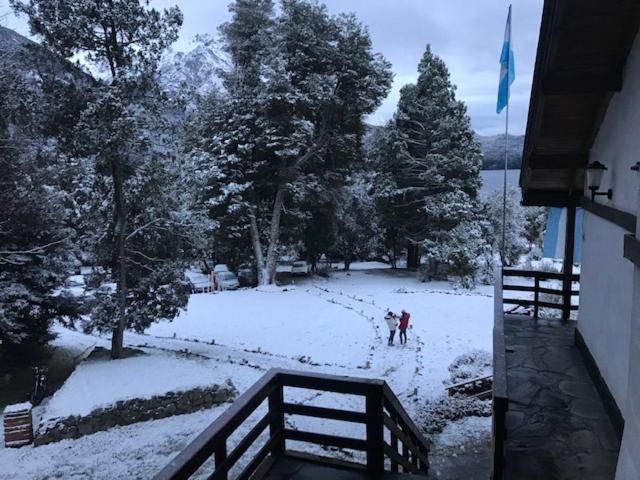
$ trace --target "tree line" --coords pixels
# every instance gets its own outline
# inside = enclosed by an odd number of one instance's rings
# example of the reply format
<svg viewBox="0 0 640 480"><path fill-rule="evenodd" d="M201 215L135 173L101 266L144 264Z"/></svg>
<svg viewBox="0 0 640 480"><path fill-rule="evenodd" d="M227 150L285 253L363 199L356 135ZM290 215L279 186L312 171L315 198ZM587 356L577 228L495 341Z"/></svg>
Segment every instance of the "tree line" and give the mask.
<svg viewBox="0 0 640 480"><path fill-rule="evenodd" d="M397 111L388 124L371 131L364 121L389 93L393 77L390 63L373 49L368 29L352 14L332 15L323 4L307 0L281 0L277 9L272 0L237 0L230 4L231 19L218 29L225 62L204 65L206 89L174 84L167 72L194 68L187 55L170 55L169 46L177 39L183 18L177 6L159 12L141 1L49 0L10 0L15 11L28 18L30 29L39 41L17 53L28 60L2 62L0 98L0 199L5 207L0 215L0 357L18 361L30 357L49 339L53 320L112 335L112 358L121 357L125 329L143 330L153 321L174 318L187 302L190 289L183 272L194 262L253 263L261 284L274 283L277 261L284 257L302 257L316 265L323 256L343 260L346 269L356 259L382 258L396 266L403 258L426 277L455 275L465 286L475 283L483 264L492 266L496 248L495 211L479 199L481 154L463 103L458 101L445 64L428 46L418 67L418 81L402 88ZM60 286L78 265L93 266L91 299L70 296ZM524 229L535 230L541 212L514 236L512 260L537 241L535 232L523 243ZM212 46L210 38L200 37L200 54Z"/></svg>

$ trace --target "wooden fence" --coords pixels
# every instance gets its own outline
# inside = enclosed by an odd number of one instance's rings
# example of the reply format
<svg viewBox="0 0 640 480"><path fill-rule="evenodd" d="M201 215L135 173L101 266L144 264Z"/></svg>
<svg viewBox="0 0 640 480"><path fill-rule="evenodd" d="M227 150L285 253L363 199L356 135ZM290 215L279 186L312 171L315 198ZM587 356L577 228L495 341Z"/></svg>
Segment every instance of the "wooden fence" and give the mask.
<svg viewBox="0 0 640 480"><path fill-rule="evenodd" d="M429 467L428 455L429 451L428 443L408 415L385 381L272 369L236 400L232 406L209 426L156 476L155 480L168 480L187 479L213 456L215 465L214 471L208 478L214 480L227 480L230 470L267 429L269 433L266 441L235 478L241 480L250 478L258 470L263 471L281 455L294 453L286 449L286 440L297 441L366 452L366 471L375 476L385 471L385 459L388 459L391 472L401 471L426 475ZM365 411L361 412L284 402L284 389L288 387L361 396L365 398ZM297 415L364 424L367 433L364 439L291 429L286 427L284 415ZM237 442L232 450L228 451L228 439L266 400L268 408L266 414ZM390 442L385 442L385 429L388 430Z"/></svg>
<svg viewBox="0 0 640 480"><path fill-rule="evenodd" d="M535 318L539 318L539 312L540 308L545 308L562 310L567 319L569 311L578 310L578 305L572 304L571 300L573 296L579 296L579 289L574 289L571 285L575 282L579 282L580 278L578 274L572 274L566 277L564 273L514 269L503 269L502 272L503 279L507 277L512 278L524 278L530 280L526 285L514 284L503 284L502 287L503 292L511 291L522 292L527 292L533 294L533 298L526 299L516 298L503 298L503 305L517 305L527 307L533 307L533 313ZM561 288L552 288L541 286L541 282L554 280L563 281L565 286ZM541 294L555 295L560 297L560 303L543 301L539 298ZM532 279L533 285L530 284Z"/></svg>

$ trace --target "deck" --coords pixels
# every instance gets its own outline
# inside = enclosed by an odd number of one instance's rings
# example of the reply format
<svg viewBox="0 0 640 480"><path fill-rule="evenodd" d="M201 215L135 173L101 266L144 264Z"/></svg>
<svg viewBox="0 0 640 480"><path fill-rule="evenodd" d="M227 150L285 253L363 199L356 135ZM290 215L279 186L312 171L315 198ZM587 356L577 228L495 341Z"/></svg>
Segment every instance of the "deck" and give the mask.
<svg viewBox="0 0 640 480"><path fill-rule="evenodd" d="M265 474L259 478L262 480L322 480L326 479L339 480L367 480L371 479L380 480L399 480L420 478L422 477L410 474L386 472L380 475L371 475L363 469L345 467L345 466L322 464L313 461L307 458L298 458L287 456L283 456L278 458Z"/></svg>
<svg viewBox="0 0 640 480"><path fill-rule="evenodd" d="M506 437L505 444L505 479L524 480L534 479L595 480L614 479L619 447L617 435L575 342L575 323L547 320L535 320L530 317L507 315L504 321L508 402L505 420Z"/></svg>

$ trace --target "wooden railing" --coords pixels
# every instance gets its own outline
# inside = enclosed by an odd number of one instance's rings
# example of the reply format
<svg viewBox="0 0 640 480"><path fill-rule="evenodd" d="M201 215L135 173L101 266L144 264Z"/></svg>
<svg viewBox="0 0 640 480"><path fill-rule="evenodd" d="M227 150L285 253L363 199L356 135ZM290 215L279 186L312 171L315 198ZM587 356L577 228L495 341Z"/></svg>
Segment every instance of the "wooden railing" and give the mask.
<svg viewBox="0 0 640 480"><path fill-rule="evenodd" d="M267 440L235 479L248 479L259 469L264 472L279 456L293 453L286 449L287 440L330 446L366 452L366 466L361 466L375 476L385 471L386 458L392 472L398 472L401 467L404 472L427 475L429 465L428 456L429 451L428 442L419 431L385 381L272 369L236 400L230 408L221 415L181 452L156 476L155 480L168 480L187 479L213 456L215 464L214 471L208 478L212 480L227 480L229 472L268 427L269 433ZM361 412L284 402L284 390L289 387L362 396L365 398L365 411ZM364 439L295 430L285 427L285 415L297 415L364 424L366 428L366 435ZM268 407L266 413L245 436L238 441L232 451L228 451L230 437L266 400ZM390 444L385 441L385 427L389 433Z"/></svg>
<svg viewBox="0 0 640 480"><path fill-rule="evenodd" d="M493 396L492 405L492 439L491 480L502 480L504 474L506 431L506 416L508 409L508 394L505 335L504 330L504 311L502 281L501 272L497 272L494 284L494 318L493 341L493 373L492 392Z"/></svg>
<svg viewBox="0 0 640 480"><path fill-rule="evenodd" d="M503 304L508 305L517 305L527 307L533 307L534 318L538 318L540 308L545 308L562 310L567 318L570 311L578 309L578 305L574 305L571 301L572 297L579 295L579 291L570 286L575 282L579 282L580 278L578 274L565 275L564 273L514 269L502 269L503 279L507 277L514 278L524 278L533 280L533 285L529 284L525 285L503 284L501 289L505 292L508 291L527 292L533 294L533 298L528 299L512 298L503 298ZM550 288L541 286L541 281L559 280L564 282L565 287L561 288ZM540 294L545 294L556 295L560 297L560 303L549 302L540 300Z"/></svg>

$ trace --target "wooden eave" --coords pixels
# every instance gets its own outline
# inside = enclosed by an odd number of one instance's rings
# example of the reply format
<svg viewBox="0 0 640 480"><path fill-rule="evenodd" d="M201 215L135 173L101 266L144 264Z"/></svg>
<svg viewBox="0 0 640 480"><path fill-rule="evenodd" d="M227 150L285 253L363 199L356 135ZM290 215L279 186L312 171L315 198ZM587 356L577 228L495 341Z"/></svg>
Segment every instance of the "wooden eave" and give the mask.
<svg viewBox="0 0 640 480"><path fill-rule="evenodd" d="M576 205L584 191L584 168L588 161L589 153L612 96L622 88L624 81L624 67L640 24L640 0L545 0L540 31L523 154L523 161L520 180L524 205L555 206Z"/></svg>

